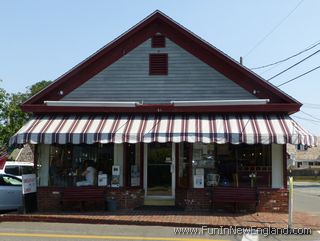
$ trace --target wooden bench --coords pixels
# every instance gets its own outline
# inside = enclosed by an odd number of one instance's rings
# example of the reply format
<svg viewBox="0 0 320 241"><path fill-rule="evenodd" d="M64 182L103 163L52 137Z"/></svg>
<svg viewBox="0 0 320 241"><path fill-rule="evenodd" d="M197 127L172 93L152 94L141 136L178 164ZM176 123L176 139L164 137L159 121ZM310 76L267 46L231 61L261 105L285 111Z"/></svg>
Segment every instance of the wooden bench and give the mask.
<svg viewBox="0 0 320 241"><path fill-rule="evenodd" d="M84 186L80 187L69 187L64 189L62 196L62 205L65 206L65 204L70 203L80 203L80 209L83 210L86 203L91 203L98 204L98 203L102 204L103 209L104 208L105 202L105 192L103 188L94 186Z"/></svg>
<svg viewBox="0 0 320 241"><path fill-rule="evenodd" d="M231 187L214 187L213 189L212 196L212 200L213 204L216 203L233 203L235 206L235 211L238 211L238 206L241 202L242 203L254 204L254 211L256 211L256 209L258 202L258 193L256 188Z"/></svg>

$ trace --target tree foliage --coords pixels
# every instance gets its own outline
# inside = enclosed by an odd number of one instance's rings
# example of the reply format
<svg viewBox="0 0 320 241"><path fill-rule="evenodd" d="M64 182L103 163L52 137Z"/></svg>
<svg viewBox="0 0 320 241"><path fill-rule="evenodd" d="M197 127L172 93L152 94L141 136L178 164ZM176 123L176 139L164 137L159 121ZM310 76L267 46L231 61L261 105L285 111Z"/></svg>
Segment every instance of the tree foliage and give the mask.
<svg viewBox="0 0 320 241"><path fill-rule="evenodd" d="M21 92L15 93L8 93L2 88L0 88L0 147L7 146L9 142L10 137L14 135L23 125L27 120L29 118L29 114L21 111L20 105L29 98L40 91L52 82L44 80L26 88L26 92L22 93Z"/></svg>

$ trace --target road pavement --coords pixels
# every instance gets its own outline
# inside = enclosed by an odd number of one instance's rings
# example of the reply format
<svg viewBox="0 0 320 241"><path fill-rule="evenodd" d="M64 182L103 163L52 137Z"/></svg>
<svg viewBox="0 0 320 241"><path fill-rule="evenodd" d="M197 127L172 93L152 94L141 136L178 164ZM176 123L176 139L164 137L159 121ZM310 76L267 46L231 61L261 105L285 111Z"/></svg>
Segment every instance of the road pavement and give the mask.
<svg viewBox="0 0 320 241"><path fill-rule="evenodd" d="M104 240L147 240L151 241L156 240L172 241L213 240L248 241L269 240L267 241L282 240L291 240L320 241L320 231L314 230L312 235L270 235L266 238L261 234L257 234L255 230L247 230L247 234L240 233L234 234L232 230L223 230L227 233L223 235L219 234L213 234L213 230L206 227L200 228L188 228L182 229L178 227L145 226L123 225L110 225L88 224L45 223L38 222L36 223L28 222L24 223L20 222L0 222L0 241L57 241ZM305 212L320 218L320 183L308 183L296 182L294 186L294 211ZM216 233L220 231L215 230Z"/></svg>
<svg viewBox="0 0 320 241"><path fill-rule="evenodd" d="M314 216L319 216L320 219L320 183L308 182L295 182L294 185L294 192L293 201L294 199L293 207L294 211L303 212L307 213Z"/></svg>
<svg viewBox="0 0 320 241"><path fill-rule="evenodd" d="M245 235L213 235L211 229L198 229L198 233L193 235L181 234L177 234L174 227L144 226L112 225L84 224L39 223L35 223L29 222L25 223L17 222L2 222L0 225L0 241L57 241L55 240L63 241L108 240L146 240L153 241L157 240L170 241L216 240L245 241L262 241L266 240L270 241L287 240L293 241L294 240L311 241L320 240L320 233L315 231L312 235L272 235L265 237L262 235L258 235L253 232ZM206 232L201 233L201 230Z"/></svg>

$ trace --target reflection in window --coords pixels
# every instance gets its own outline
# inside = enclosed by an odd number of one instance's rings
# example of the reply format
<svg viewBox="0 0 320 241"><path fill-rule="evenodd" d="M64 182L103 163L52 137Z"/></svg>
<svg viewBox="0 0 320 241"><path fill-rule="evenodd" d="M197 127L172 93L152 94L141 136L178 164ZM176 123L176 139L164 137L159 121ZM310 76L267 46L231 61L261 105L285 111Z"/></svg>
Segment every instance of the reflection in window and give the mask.
<svg viewBox="0 0 320 241"><path fill-rule="evenodd" d="M108 183L110 183L112 175L112 166L114 163L113 157L114 157L114 144L100 144L88 145L84 144L82 145L53 145L50 147L49 168L49 186L75 186L78 181L83 181L85 177L81 175L85 170L84 164L86 160L89 161L99 174L107 174L108 179Z"/></svg>
<svg viewBox="0 0 320 241"><path fill-rule="evenodd" d="M190 164L190 160L189 156L190 150L192 146L190 143L180 143L179 146L179 159L178 164L179 162L178 172L179 170L178 177L178 187L182 187L185 188L189 187L189 176Z"/></svg>
<svg viewBox="0 0 320 241"><path fill-rule="evenodd" d="M213 144L195 143L193 147L192 172L193 176L193 187L197 188L217 186L216 185L222 186L239 187L253 187L257 186L262 187L271 187L271 145L265 145L259 144L251 145L245 144L233 145L228 143L226 144Z"/></svg>
<svg viewBox="0 0 320 241"><path fill-rule="evenodd" d="M128 186L140 186L140 144L129 144L125 147L127 148L126 152L127 158L127 164L128 162L127 169L128 167L127 174L128 175L127 178Z"/></svg>
<svg viewBox="0 0 320 241"><path fill-rule="evenodd" d="M195 143L193 146L193 157L192 161L193 175L193 187L198 188L209 187L218 184L216 180L219 177L215 175L217 174L215 154L215 146L213 143L211 144Z"/></svg>

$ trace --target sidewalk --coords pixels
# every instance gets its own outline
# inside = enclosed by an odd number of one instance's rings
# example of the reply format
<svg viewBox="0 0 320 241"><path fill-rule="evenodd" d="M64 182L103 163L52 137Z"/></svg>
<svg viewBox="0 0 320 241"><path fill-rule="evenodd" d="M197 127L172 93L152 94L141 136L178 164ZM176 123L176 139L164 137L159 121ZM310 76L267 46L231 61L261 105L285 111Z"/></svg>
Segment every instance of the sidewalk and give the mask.
<svg viewBox="0 0 320 241"><path fill-rule="evenodd" d="M206 225L212 227L228 226L249 227L273 227L282 228L286 227L288 218L287 214L271 213L242 214L205 212L183 211L126 211L108 212L94 212L50 213L20 214L12 214L14 213L0 215L0 222L11 221L51 222L83 223L100 224L114 224L137 225L146 225L169 226L176 227L181 226L194 227ZM295 212L293 218L294 227L300 227L311 228L314 230L320 230L320 216L311 216L304 213L299 213Z"/></svg>

